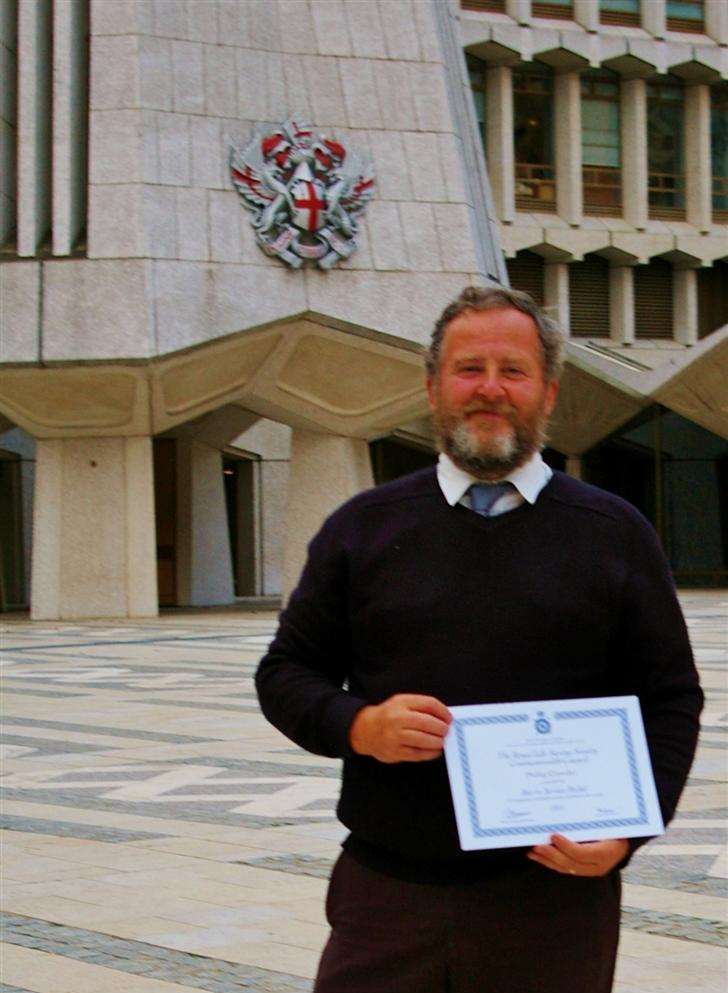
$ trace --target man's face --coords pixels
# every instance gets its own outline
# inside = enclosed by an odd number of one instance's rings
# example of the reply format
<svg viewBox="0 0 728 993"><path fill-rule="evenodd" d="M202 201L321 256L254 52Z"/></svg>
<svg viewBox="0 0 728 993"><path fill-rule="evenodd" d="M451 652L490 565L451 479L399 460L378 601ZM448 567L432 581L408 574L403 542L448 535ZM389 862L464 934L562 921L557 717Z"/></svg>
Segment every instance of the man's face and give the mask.
<svg viewBox="0 0 728 993"><path fill-rule="evenodd" d="M556 402L558 383L544 379L543 352L536 326L531 317L514 308L496 308L483 311L467 310L446 326L442 343L438 373L427 382L429 401L440 446L459 467L484 480L498 480L524 462L542 446L547 422Z"/></svg>

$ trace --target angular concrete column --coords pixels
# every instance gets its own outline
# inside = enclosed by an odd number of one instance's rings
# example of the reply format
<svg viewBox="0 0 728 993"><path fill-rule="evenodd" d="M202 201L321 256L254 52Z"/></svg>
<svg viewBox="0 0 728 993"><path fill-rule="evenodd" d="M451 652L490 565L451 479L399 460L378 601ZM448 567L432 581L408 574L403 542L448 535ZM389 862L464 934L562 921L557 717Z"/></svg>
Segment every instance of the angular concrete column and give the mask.
<svg viewBox="0 0 728 993"><path fill-rule="evenodd" d="M710 87L706 84L698 84L685 87L684 127L685 139L686 215L687 222L694 225L702 232L708 232L711 226L712 212L712 183L710 127L711 123L710 96Z"/></svg>
<svg viewBox="0 0 728 993"><path fill-rule="evenodd" d="M328 515L349 498L374 484L368 446L364 440L294 429L292 434L291 457L286 518L283 591L285 600L296 585L305 561L307 545Z"/></svg>
<svg viewBox="0 0 728 993"><path fill-rule="evenodd" d="M227 604L234 602L234 585L223 477L222 454L219 450L187 438L177 438L177 596L179 605L200 606Z"/></svg>
<svg viewBox="0 0 728 993"><path fill-rule="evenodd" d="M622 80L621 87L621 142L622 164L622 193L625 220L638 229L644 229L648 221L648 157L647 134L647 87L644 79Z"/></svg>
<svg viewBox="0 0 728 993"><path fill-rule="evenodd" d="M693 269L673 269L673 323L676 342L686 345L694 345L698 339L698 286L697 271Z"/></svg>
<svg viewBox="0 0 728 993"><path fill-rule="evenodd" d="M34 506L34 534L30 617L40 620L103 617L135 617L154 616L158 613L152 457L150 437L129 438L82 438L38 440L36 452L36 488Z"/></svg>
<svg viewBox="0 0 728 993"><path fill-rule="evenodd" d="M590 32L598 32L600 27L599 10L599 4L594 0L573 0L573 4L574 20Z"/></svg>
<svg viewBox="0 0 728 993"><path fill-rule="evenodd" d="M566 457L566 465L565 469L566 473L574 478L578 479L582 479L582 460L581 456L570 456L572 455Z"/></svg>
<svg viewBox="0 0 728 993"><path fill-rule="evenodd" d="M508 66L493 66L486 70L486 126L488 171L498 218L503 222L510 223L515 219L514 145L513 128L513 96L512 69Z"/></svg>
<svg viewBox="0 0 728 993"><path fill-rule="evenodd" d="M723 0L704 0L704 10L705 28L706 34L719 44L724 45L728 45L728 4Z"/></svg>
<svg viewBox="0 0 728 993"><path fill-rule="evenodd" d="M581 99L580 75L576 72L556 73L554 82L556 186L557 211L560 217L572 226L581 225L583 215Z"/></svg>
<svg viewBox="0 0 728 993"><path fill-rule="evenodd" d="M666 5L665 0L649 0L640 4L641 16L641 27L656 38L664 38L666 33Z"/></svg>
<svg viewBox="0 0 728 993"><path fill-rule="evenodd" d="M561 262L552 262L546 264L544 268L544 299L545 307L551 309L552 315L560 324L565 334L569 336L570 324L569 271L568 264Z"/></svg>
<svg viewBox="0 0 728 993"><path fill-rule="evenodd" d="M531 17L531 0L506 0L505 5L507 14L519 24L529 24Z"/></svg>
<svg viewBox="0 0 728 993"><path fill-rule="evenodd" d="M611 340L619 344L630 344L634 342L635 338L634 305L634 287L633 268L629 266L618 266L610 269L609 276L610 334Z"/></svg>

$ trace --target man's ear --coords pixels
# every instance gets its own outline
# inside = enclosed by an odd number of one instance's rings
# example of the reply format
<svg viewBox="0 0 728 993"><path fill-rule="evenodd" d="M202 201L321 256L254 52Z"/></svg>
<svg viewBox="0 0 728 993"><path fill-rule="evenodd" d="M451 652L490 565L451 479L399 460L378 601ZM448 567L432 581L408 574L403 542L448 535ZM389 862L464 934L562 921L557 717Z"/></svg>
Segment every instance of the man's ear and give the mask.
<svg viewBox="0 0 728 993"><path fill-rule="evenodd" d="M436 381L434 376L428 376L426 380L426 385L429 407L432 412L436 406Z"/></svg>
<svg viewBox="0 0 728 993"><path fill-rule="evenodd" d="M559 392L559 383L557 379L553 379L548 382L546 387L545 410L547 416L551 416L556 405Z"/></svg>

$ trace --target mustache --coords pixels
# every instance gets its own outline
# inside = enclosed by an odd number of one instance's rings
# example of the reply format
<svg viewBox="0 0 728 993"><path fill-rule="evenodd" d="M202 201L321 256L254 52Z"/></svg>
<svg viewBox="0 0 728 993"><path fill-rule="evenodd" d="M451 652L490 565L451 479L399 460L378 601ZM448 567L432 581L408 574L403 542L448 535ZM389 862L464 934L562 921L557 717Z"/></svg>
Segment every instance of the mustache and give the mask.
<svg viewBox="0 0 728 993"><path fill-rule="evenodd" d="M515 413L514 408L509 405L497 404L480 403L471 404L462 409L465 415L479 412L492 413L510 417Z"/></svg>

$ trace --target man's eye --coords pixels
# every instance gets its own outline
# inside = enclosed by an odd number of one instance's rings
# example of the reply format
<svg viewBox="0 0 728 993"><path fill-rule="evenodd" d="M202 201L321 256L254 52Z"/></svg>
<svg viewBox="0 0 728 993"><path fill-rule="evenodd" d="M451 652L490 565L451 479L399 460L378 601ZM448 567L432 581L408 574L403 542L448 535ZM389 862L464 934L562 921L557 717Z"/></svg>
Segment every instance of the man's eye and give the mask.
<svg viewBox="0 0 728 993"><path fill-rule="evenodd" d="M515 374L518 375L523 374L523 370L519 367L506 367L504 370L505 373L511 375Z"/></svg>

